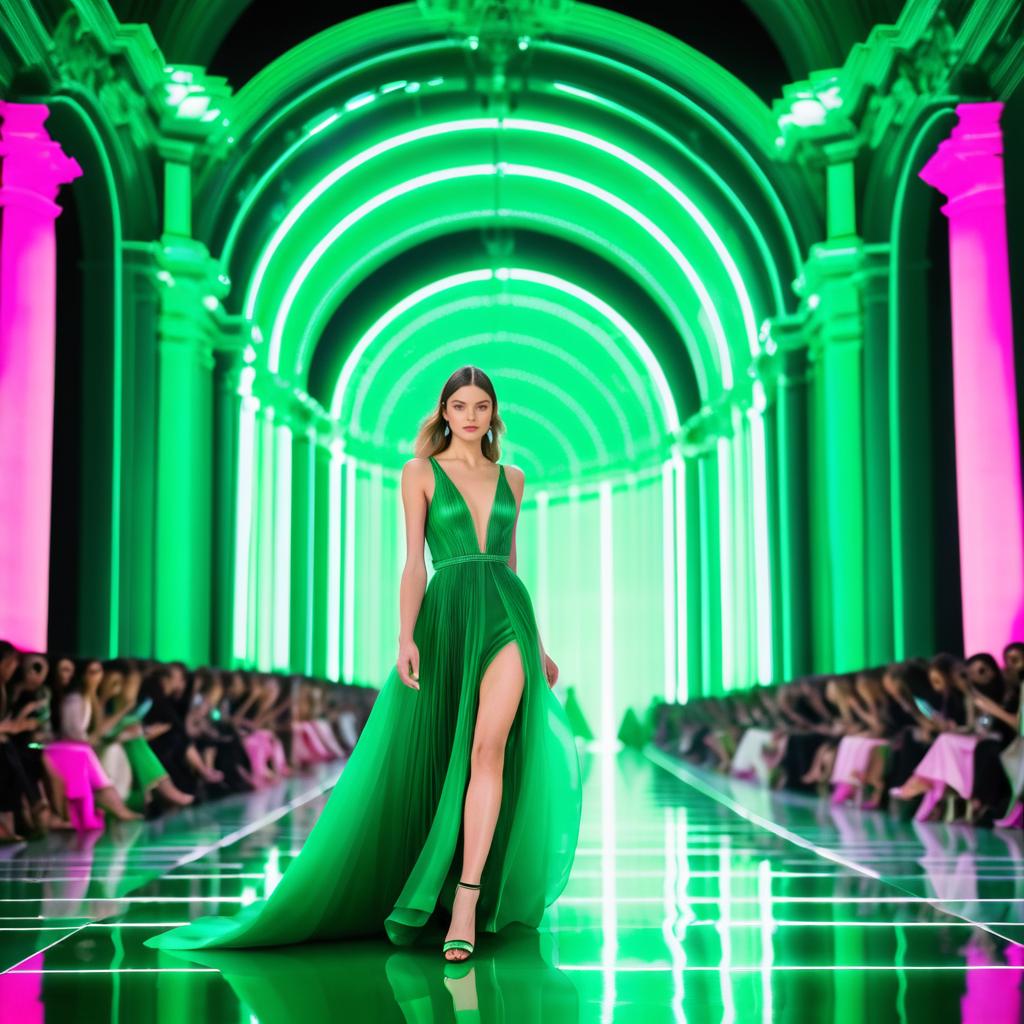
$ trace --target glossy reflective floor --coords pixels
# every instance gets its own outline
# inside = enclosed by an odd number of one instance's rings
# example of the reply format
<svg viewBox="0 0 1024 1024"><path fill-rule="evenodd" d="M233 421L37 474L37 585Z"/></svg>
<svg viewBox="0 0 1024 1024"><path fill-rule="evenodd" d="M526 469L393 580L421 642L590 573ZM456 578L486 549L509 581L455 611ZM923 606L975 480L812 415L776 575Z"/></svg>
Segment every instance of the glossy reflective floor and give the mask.
<svg viewBox="0 0 1024 1024"><path fill-rule="evenodd" d="M515 928L482 937L470 963L447 973L436 942L400 949L382 941L189 954L160 953L141 944L155 930L205 914L229 912L273 887L318 815L339 768L331 766L270 791L186 810L153 822L117 824L81 840L66 834L0 851L0 1022L230 1022L267 1024L336 1022L559 1022L564 1021L693 1022L1020 1022L1024 964L1024 837L1021 833L906 823L879 812L836 811L814 800L769 794L752 785L698 773L649 747L647 752L586 753L584 822L571 881L539 931Z"/></svg>

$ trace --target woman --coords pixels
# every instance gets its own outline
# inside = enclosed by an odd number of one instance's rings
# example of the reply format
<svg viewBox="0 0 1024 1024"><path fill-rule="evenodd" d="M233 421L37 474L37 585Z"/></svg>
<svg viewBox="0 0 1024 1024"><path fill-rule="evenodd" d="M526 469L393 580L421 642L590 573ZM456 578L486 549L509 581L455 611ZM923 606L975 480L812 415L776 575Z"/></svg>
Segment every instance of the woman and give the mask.
<svg viewBox="0 0 1024 1024"><path fill-rule="evenodd" d="M283 743L275 733L261 724L266 717L263 707L267 702L259 675L236 671L230 674L226 698L222 705L222 720L235 730L240 738L250 765L250 773L248 777L240 766L240 774L258 788L278 781L291 773ZM273 699L273 693L268 688L265 694Z"/></svg>
<svg viewBox="0 0 1024 1024"><path fill-rule="evenodd" d="M909 800L919 795L923 798L914 816L917 821L928 821L949 790L967 804L967 820L973 821L988 813L993 805L1008 796L1008 788L998 755L1012 738L1012 731L1006 723L991 717L978 706L986 700L1001 701L1004 697L1004 679L992 656L982 652L944 673L934 661L930 675L934 685L943 695L943 709L932 716L940 732L906 784L890 792L899 799Z"/></svg>
<svg viewBox="0 0 1024 1024"><path fill-rule="evenodd" d="M575 853L581 812L579 758L566 712L551 690L559 671L541 643L529 594L516 573L515 527L525 484L521 470L496 463L502 426L492 382L478 368L465 366L449 378L418 439L417 451L429 457L409 460L402 470L401 487L406 519L407 557L401 581L398 662L383 686L356 746L310 836L269 897L243 908L234 918L204 918L145 940L150 947L263 946L384 933L395 945L413 943L440 906L452 914L443 949L445 960L464 960L473 951L476 929L493 932L515 921L534 927L564 888ZM436 571L427 585L422 556L425 535Z"/></svg>
<svg viewBox="0 0 1024 1024"><path fill-rule="evenodd" d="M13 672L0 680L6 684L6 712L0 707L0 733L7 737L6 755L11 773L10 778L16 789L15 803L22 830L29 838L41 837L50 829L74 828L63 815L68 796L65 777L44 747L55 738L50 716L53 695L46 683L51 668L48 659L40 653L27 652L18 655Z"/></svg>
<svg viewBox="0 0 1024 1024"><path fill-rule="evenodd" d="M207 765L188 733L179 705L186 688L186 668L180 661L151 668L143 680L140 691L142 698L148 701L148 710L144 719L145 726L162 726L162 731L147 731L151 747L178 790L199 799L200 782L217 784L224 780L223 773Z"/></svg>
<svg viewBox="0 0 1024 1024"><path fill-rule="evenodd" d="M103 822L93 814L95 803L119 820L128 821L141 819L143 815L128 808L110 776L100 760L97 750L102 744L100 729L109 727L112 722L104 717L97 694L104 677L104 667L98 659L86 659L76 677L65 689L60 708L59 739L46 745L46 753L57 765L67 784L67 799L74 808L75 817L82 828L103 827Z"/></svg>
<svg viewBox="0 0 1024 1024"><path fill-rule="evenodd" d="M140 708L138 698L142 681L142 673L137 664L130 659L118 659L108 664L106 701L103 706L111 718L103 732L115 734L126 755L131 771L131 789L125 800L127 806L138 811L158 810L154 797L158 793L168 807L189 806L194 800L193 796L178 789L150 746L150 740L162 735L169 727L165 724L143 725L145 706Z"/></svg>
<svg viewBox="0 0 1024 1024"><path fill-rule="evenodd" d="M850 707L855 717L860 720L860 729L841 738L837 749L830 780L833 786L832 804L840 805L855 795L864 809L878 807L881 797L881 784L876 782L878 767L889 753L891 722L884 682L885 669L872 668L857 672L850 700Z"/></svg>
<svg viewBox="0 0 1024 1024"><path fill-rule="evenodd" d="M845 735L860 735L866 732L865 726L854 710L854 692L855 673L848 673L829 678L824 687L823 694L830 718L826 725L826 741L818 746L810 767L801 780L804 785L817 785L824 795L828 790L838 748Z"/></svg>
<svg viewBox="0 0 1024 1024"><path fill-rule="evenodd" d="M827 677L816 676L800 679L790 685L786 700L779 704L791 724L776 742L772 758L777 761L780 771L778 781L779 787L806 791L814 788L816 783L805 781L821 749L828 744L834 716L826 704L824 693Z"/></svg>

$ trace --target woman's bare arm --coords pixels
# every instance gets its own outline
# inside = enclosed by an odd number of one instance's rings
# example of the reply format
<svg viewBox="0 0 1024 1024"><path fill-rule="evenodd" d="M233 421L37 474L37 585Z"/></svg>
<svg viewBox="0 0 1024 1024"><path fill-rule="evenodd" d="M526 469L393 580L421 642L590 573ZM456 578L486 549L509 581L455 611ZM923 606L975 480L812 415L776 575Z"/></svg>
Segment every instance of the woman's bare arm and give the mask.
<svg viewBox="0 0 1024 1024"><path fill-rule="evenodd" d="M428 481L429 459L416 457L407 461L402 469L400 483L405 520L406 540L406 557L400 583L399 617L400 621L399 643L412 639L426 585L426 571L424 557L425 528L429 500L432 500L432 490L428 494ZM432 488L432 472L429 479Z"/></svg>

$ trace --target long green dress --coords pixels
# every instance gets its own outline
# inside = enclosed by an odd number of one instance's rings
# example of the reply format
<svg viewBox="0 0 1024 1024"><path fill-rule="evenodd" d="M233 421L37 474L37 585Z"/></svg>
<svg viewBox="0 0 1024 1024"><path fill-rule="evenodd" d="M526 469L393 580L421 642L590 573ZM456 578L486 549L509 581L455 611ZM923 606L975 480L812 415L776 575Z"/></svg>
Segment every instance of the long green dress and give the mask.
<svg viewBox="0 0 1024 1024"><path fill-rule="evenodd" d="M519 643L525 678L524 692L508 736L504 760L502 801L477 903L476 932L495 932L514 921L536 928L545 910L564 890L575 854L581 815L581 764L570 725L543 672L538 629L527 588L508 564L516 510L514 497L501 465L481 553L469 506L444 469L431 457L435 483L424 530L435 570L426 588L413 633L420 655L418 692L404 685L393 667L381 689L359 739L310 835L269 897L246 906L233 917L203 917L146 939L146 946L167 949L269 946L384 934L396 945L411 944L441 907L448 916L461 870L463 809L481 678L489 661L509 639Z"/></svg>

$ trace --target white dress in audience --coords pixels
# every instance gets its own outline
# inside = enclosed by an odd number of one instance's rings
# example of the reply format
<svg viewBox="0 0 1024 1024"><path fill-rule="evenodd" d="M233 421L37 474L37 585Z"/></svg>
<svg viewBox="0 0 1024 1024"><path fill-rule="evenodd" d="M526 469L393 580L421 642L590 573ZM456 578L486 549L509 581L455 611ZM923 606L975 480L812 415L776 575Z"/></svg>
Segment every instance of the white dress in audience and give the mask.
<svg viewBox="0 0 1024 1024"><path fill-rule="evenodd" d="M61 702L61 731L63 739L90 744L88 730L91 722L92 710L91 703L80 692L71 692L65 696ZM131 790L133 776L131 766L123 747L119 742L112 742L104 746L99 754L99 760L114 787L123 799L127 797Z"/></svg>

